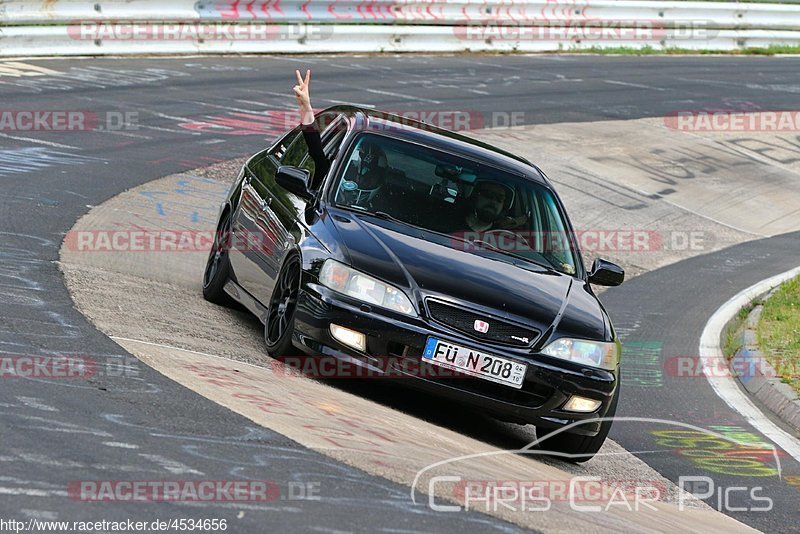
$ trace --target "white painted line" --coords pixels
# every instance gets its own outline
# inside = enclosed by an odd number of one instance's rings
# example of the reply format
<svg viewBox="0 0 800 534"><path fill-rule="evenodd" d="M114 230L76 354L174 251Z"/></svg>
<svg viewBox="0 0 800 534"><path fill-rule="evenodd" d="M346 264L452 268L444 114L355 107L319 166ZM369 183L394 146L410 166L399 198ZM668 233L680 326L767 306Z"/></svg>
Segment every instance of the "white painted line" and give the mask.
<svg viewBox="0 0 800 534"><path fill-rule="evenodd" d="M52 511L40 510L21 508L20 512L27 517L49 520L56 520L58 517L57 513Z"/></svg>
<svg viewBox="0 0 800 534"><path fill-rule="evenodd" d="M339 105L340 104L370 109L375 109L376 107L375 105L356 102L354 101L346 101L328 98L324 98L320 99L319 97L314 97L318 100L321 100L332 103L335 105Z"/></svg>
<svg viewBox="0 0 800 534"><path fill-rule="evenodd" d="M148 110L146 109L145 111L151 112L158 117L163 118L170 120L182 122L192 122L196 119L171 115L155 111Z"/></svg>
<svg viewBox="0 0 800 534"><path fill-rule="evenodd" d="M614 80L604 79L603 82L610 84L639 88L658 91L666 91L666 89L642 84L627 82Z"/></svg>
<svg viewBox="0 0 800 534"><path fill-rule="evenodd" d="M184 475L188 474L193 475L203 476L206 474L201 471L196 470L178 461L156 454L146 454L140 453L139 456L147 459L157 464L170 473L178 475Z"/></svg>
<svg viewBox="0 0 800 534"><path fill-rule="evenodd" d="M800 275L800 266L762 281L740 292L725 303L711 316L702 333L700 340L699 354L703 363L704 373L710 385L721 399L733 409L739 413L756 429L784 450L800 463L800 440L783 430L766 416L738 386L734 379L715 376L714 369L726 368L727 364L720 343L722 331L727 323L746 305L756 297L790 279Z"/></svg>
<svg viewBox="0 0 800 534"><path fill-rule="evenodd" d="M33 397L17 396L16 399L23 403L25 406L43 411L54 412L58 412L60 411L56 408L46 404L40 399Z"/></svg>
<svg viewBox="0 0 800 534"><path fill-rule="evenodd" d="M376 89L362 87L361 90L373 94L378 94L384 96L389 96L402 99L439 105L444 103L440 101L411 95ZM316 84L323 84L343 88L349 90L353 89L349 85L323 80L317 80Z"/></svg>
<svg viewBox="0 0 800 534"><path fill-rule="evenodd" d="M189 135L202 135L202 132L196 132L185 129L175 128L176 129L170 128L161 127L145 124L139 124L137 128L144 129L148 129L156 131L162 131L172 133L184 134Z"/></svg>
<svg viewBox="0 0 800 534"><path fill-rule="evenodd" d="M35 497L67 497L67 491L55 490L43 490L26 488L16 487L8 487L0 486L0 495L24 496Z"/></svg>
<svg viewBox="0 0 800 534"><path fill-rule="evenodd" d="M129 449L138 449L139 447L138 445L121 442L106 441L101 444L111 447Z"/></svg>
<svg viewBox="0 0 800 534"><path fill-rule="evenodd" d="M272 370L267 366L255 364L232 359L228 357L202 352L165 344L135 339L117 336L109 336L109 338L115 341L124 341L157 347L189 353L206 357L215 358L236 364L238 366L246 366L261 370ZM268 355L267 357L271 359Z"/></svg>
<svg viewBox="0 0 800 534"><path fill-rule="evenodd" d="M772 236L755 232L742 228L736 226L714 218L701 212L692 209L672 201L662 196L660 196L657 200L662 201L668 204L715 223L737 231L743 233L749 234L761 238L772 237ZM651 194L640 190L641 193L645 195L650 195Z"/></svg>
<svg viewBox="0 0 800 534"><path fill-rule="evenodd" d="M274 105L263 102L244 99L236 99L233 101L237 102L254 105L260 106L265 108L266 109L273 107L273 106Z"/></svg>
<svg viewBox="0 0 800 534"><path fill-rule="evenodd" d="M0 133L0 137L17 140L23 141L59 148L79 150L81 149L78 147L64 144L37 139L20 136L14 136L8 134Z"/></svg>
<svg viewBox="0 0 800 534"><path fill-rule="evenodd" d="M135 134L128 132L113 130L95 130L97 131L106 134L118 135L128 137L149 140L153 139L151 137L142 135Z"/></svg>
<svg viewBox="0 0 800 534"><path fill-rule="evenodd" d="M278 102L270 104L268 107L290 110L297 110L297 105L293 98L283 93L264 90L260 89L256 90L241 88L239 92L251 94L266 95L277 97L281 101L285 101L285 103Z"/></svg>
<svg viewBox="0 0 800 534"><path fill-rule="evenodd" d="M361 89L370 93L410 100L415 101L424 102L437 105L442 104L443 102L436 100L420 97L387 91L375 89L363 88Z"/></svg>
<svg viewBox="0 0 800 534"><path fill-rule="evenodd" d="M189 103L196 104L200 106L210 107L217 109L222 109L228 111L232 111L244 113L255 115L264 115L266 119L266 116L263 110L249 109L235 107L227 105L223 105L215 104L207 102L199 101L188 101Z"/></svg>

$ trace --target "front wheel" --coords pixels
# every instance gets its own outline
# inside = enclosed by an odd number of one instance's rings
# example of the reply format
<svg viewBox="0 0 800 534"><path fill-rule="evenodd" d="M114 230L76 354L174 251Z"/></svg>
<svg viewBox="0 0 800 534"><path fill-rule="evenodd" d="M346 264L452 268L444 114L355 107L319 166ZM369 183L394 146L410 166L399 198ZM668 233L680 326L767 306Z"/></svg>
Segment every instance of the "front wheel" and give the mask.
<svg viewBox="0 0 800 534"><path fill-rule="evenodd" d="M268 353L273 357L287 356L292 347L292 337L294 329L294 320L299 292L301 271L300 258L296 255L292 255L284 264L279 273L276 282L270 301L265 328L265 339Z"/></svg>
<svg viewBox="0 0 800 534"><path fill-rule="evenodd" d="M607 419L602 422L599 433L595 436L585 436L564 432L549 436L548 431L543 429L544 435L538 445L542 450L559 454L553 454L553 456L565 461L575 463L585 462L593 458L600 449L608 436L613 420ZM616 412L620 390L618 390L615 395L608 411L604 417L612 419ZM539 430L537 427L537 439ZM568 456L559 455L564 454Z"/></svg>

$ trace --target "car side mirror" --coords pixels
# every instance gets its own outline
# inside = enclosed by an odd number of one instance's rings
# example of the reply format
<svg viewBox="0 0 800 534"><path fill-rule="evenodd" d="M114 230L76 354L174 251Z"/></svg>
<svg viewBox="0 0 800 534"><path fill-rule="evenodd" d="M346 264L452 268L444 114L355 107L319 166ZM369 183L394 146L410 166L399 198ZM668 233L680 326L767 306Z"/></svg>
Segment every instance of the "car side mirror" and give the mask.
<svg viewBox="0 0 800 534"><path fill-rule="evenodd" d="M588 279L589 283L604 286L617 286L623 283L625 274L623 269L619 266L609 261L598 258L594 260Z"/></svg>
<svg viewBox="0 0 800 534"><path fill-rule="evenodd" d="M279 166L276 173L276 181L281 187L305 200L309 200L313 197L313 193L307 188L310 181L310 171L292 166Z"/></svg>

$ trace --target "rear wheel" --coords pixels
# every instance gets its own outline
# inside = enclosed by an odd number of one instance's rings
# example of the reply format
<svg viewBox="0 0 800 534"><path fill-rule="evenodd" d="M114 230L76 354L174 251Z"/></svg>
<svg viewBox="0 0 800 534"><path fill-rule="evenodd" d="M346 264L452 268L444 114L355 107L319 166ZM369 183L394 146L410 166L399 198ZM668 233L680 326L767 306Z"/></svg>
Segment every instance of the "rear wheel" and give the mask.
<svg viewBox="0 0 800 534"><path fill-rule="evenodd" d="M584 436L567 432L561 432L548 437L548 433L555 431L547 429L542 429L544 435L538 445L543 451L565 454L570 456L562 456L555 454L553 456L568 462L579 463L589 461L600 449L608 436L613 420L605 420L601 424L599 433L595 436ZM615 415L620 391L617 391L612 401L610 408L604 417L611 418ZM537 427L537 439L539 432Z"/></svg>
<svg viewBox="0 0 800 534"><path fill-rule="evenodd" d="M231 223L231 213L229 209L222 217L215 236L213 246L206 264L203 280L203 295L205 299L213 303L225 306L231 306L234 300L224 291L224 287L228 280L230 274L229 251Z"/></svg>
<svg viewBox="0 0 800 534"><path fill-rule="evenodd" d="M294 329L294 321L300 284L301 269L299 256L293 254L284 264L279 273L270 301L265 328L265 339L268 353L273 357L287 356L292 347L292 337Z"/></svg>

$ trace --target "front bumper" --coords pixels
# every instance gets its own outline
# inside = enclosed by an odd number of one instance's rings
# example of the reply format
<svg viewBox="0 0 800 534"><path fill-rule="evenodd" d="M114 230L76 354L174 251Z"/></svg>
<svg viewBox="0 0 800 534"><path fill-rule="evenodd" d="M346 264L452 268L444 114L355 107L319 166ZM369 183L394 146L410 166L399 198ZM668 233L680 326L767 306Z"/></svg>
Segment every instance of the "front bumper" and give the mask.
<svg viewBox="0 0 800 534"><path fill-rule="evenodd" d="M527 423L544 428L559 428L578 421L587 421L570 429L571 433L592 436L599 432L600 424L596 419L605 415L617 390L617 373L589 368L535 353L531 349L513 348L482 342L421 317L410 317L374 308L310 282L299 293L293 344L307 355L322 357L334 357L368 369L371 376L382 375L407 378L404 383L475 407L502 419L520 423ZM429 335L528 364L522 388L518 389L478 378L447 372L424 361L421 356ZM332 337L329 328L331 322L361 332L367 335L367 350L363 353L347 347ZM592 413L566 412L560 408L574 394L602 401L600 408ZM387 373L387 361L392 371Z"/></svg>

